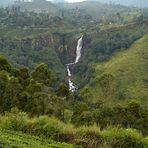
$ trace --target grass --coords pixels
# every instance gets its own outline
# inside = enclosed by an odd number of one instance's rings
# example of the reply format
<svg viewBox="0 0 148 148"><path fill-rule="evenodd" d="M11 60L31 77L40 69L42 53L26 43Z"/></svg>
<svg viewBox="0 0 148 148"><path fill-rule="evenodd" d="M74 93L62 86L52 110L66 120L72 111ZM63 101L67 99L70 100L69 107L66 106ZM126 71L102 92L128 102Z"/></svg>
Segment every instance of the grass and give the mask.
<svg viewBox="0 0 148 148"><path fill-rule="evenodd" d="M144 103L147 103L148 89L148 57L148 49L147 51L148 45L148 35L146 35L140 39L133 44L129 49L122 51L121 51L116 54L108 61L104 63L100 64L96 64L95 73L95 77L91 82L89 86L87 86L87 89L89 89L91 93L91 100L93 100L102 99L104 94L103 95L102 89L99 83L100 78L104 76L105 74L109 74L113 76L113 81L110 82L110 89L106 90L111 92L109 97L113 100L113 98L120 100L131 99L138 99Z"/></svg>
<svg viewBox="0 0 148 148"><path fill-rule="evenodd" d="M148 145L148 141L145 139L143 139L141 134L135 130L128 128L130 129L123 129L111 128L102 132L103 139L105 139L107 144L111 145L113 147L130 148L134 147L135 148L146 148Z"/></svg>
<svg viewBox="0 0 148 148"><path fill-rule="evenodd" d="M74 127L74 126L70 124L66 124L54 118L46 116L42 116L34 118L29 118L26 113L21 113L16 110L12 110L11 112L0 116L0 145L3 147L19 147L23 148L27 147L34 148L50 147L61 148L70 148L74 147L95 148L101 147L106 148L112 148L110 147L119 148L117 147L124 148L132 147L137 148L147 148L148 144L148 139L144 138L142 134L139 131L132 129L114 128L112 127L105 129L102 132L97 125L91 126Z"/></svg>
<svg viewBox="0 0 148 148"><path fill-rule="evenodd" d="M72 148L72 145L65 144L63 143L55 142L52 140L40 138L39 137L26 134L19 132L12 131L8 130L4 130L0 129L0 147L6 148L10 147L9 148L13 147L18 148L27 148L25 147L34 148Z"/></svg>

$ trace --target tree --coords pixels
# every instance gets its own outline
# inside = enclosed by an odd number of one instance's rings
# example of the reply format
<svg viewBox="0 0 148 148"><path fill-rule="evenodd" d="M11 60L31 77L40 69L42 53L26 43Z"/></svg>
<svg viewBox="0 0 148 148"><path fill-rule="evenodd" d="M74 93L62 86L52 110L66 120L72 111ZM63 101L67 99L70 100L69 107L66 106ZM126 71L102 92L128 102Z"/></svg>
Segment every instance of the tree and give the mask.
<svg viewBox="0 0 148 148"><path fill-rule="evenodd" d="M31 74L33 78L37 81L46 85L51 86L53 82L54 79L52 74L50 70L48 68L47 64L42 63L38 65L32 73L33 74Z"/></svg>
<svg viewBox="0 0 148 148"><path fill-rule="evenodd" d="M109 74L103 74L98 80L100 86L102 90L104 98L106 99L111 97L113 91L112 87L113 87L112 83L113 85L113 75Z"/></svg>
<svg viewBox="0 0 148 148"><path fill-rule="evenodd" d="M128 123L126 123L128 127L133 127L135 125L135 121L137 121L140 117L141 116L140 113L140 103L138 101L134 100L133 100L129 102L125 108L126 112L126 122Z"/></svg>
<svg viewBox="0 0 148 148"><path fill-rule="evenodd" d="M63 97L67 97L69 94L69 89L67 85L62 83L59 85L58 91L57 92L59 96Z"/></svg>
<svg viewBox="0 0 148 148"><path fill-rule="evenodd" d="M22 68L18 69L13 69L13 75L18 78L19 81L23 87L27 86L28 85L30 76L29 77L29 72L28 68Z"/></svg>
<svg viewBox="0 0 148 148"><path fill-rule="evenodd" d="M21 91L19 98L18 99L19 101L18 108L23 111L27 111L27 106L31 97L31 96L27 91L23 91L22 93ZM29 111L30 111L30 110L29 109Z"/></svg>
<svg viewBox="0 0 148 148"><path fill-rule="evenodd" d="M86 112L90 110L89 109L86 103L81 103L77 104L74 108L74 109L72 117L72 123L74 123L76 125L83 125L86 123L82 120L85 119L86 121L86 115L88 118L87 114L88 115L90 116L89 112Z"/></svg>
<svg viewBox="0 0 148 148"><path fill-rule="evenodd" d="M4 110L4 103L5 99L4 101L4 95L6 88L6 86L8 82L8 73L4 71L0 71L0 112Z"/></svg>
<svg viewBox="0 0 148 148"><path fill-rule="evenodd" d="M84 87L80 93L80 97L82 97L82 100L85 102L89 102L91 99L92 95L90 90L89 87L85 87L85 89Z"/></svg>
<svg viewBox="0 0 148 148"><path fill-rule="evenodd" d="M20 92L21 94L22 88L22 87L19 82L17 78L13 77L10 77L8 82L7 82L4 94L4 103L3 101L4 110L8 110L12 108L13 107L18 106L19 102Z"/></svg>
<svg viewBox="0 0 148 148"><path fill-rule="evenodd" d="M0 56L0 70L6 70L4 71L10 72L11 70L11 66L5 58L6 57Z"/></svg>
<svg viewBox="0 0 148 148"><path fill-rule="evenodd" d="M112 108L105 105L102 106L94 110L93 111L94 119L97 124L101 126L101 128L105 128L108 124L109 125L113 124L114 118L114 110Z"/></svg>
<svg viewBox="0 0 148 148"><path fill-rule="evenodd" d="M31 95L32 95L36 92L41 92L42 90L42 85L43 84L39 83L33 79L30 79L28 86L26 87L26 91Z"/></svg>
<svg viewBox="0 0 148 148"><path fill-rule="evenodd" d="M38 92L34 93L34 94L31 99L32 99L32 104L29 100L28 104L30 108L31 113L38 115L44 115L49 113L51 107L50 107L51 105L50 104L51 98L50 100L50 95L46 94L48 93L41 92Z"/></svg>

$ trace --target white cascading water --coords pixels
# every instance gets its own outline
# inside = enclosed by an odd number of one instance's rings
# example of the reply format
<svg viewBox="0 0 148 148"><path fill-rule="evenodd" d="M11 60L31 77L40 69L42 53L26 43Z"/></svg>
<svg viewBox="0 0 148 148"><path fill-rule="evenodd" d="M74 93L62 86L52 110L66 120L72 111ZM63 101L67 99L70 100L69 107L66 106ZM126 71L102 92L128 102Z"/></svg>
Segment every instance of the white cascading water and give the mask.
<svg viewBox="0 0 148 148"><path fill-rule="evenodd" d="M83 35L78 41L76 51L76 58L74 63L76 63L74 64L78 63L81 56L82 43L83 37Z"/></svg>
<svg viewBox="0 0 148 148"><path fill-rule="evenodd" d="M76 89L76 85L75 87L74 84L71 79L71 75L72 77L71 72L69 66L70 68L70 66L75 64L78 63L81 56L82 45L83 37L84 36L81 36L78 41L77 43L76 54L76 58L74 63L72 63L66 64L66 65L68 76L69 89L71 92L75 92L77 88Z"/></svg>

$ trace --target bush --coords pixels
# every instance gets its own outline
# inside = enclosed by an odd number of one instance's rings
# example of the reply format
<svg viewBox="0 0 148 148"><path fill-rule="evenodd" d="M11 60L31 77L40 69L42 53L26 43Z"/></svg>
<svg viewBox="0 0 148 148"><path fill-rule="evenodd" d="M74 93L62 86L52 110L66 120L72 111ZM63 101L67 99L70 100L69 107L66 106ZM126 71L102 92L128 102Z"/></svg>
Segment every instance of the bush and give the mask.
<svg viewBox="0 0 148 148"><path fill-rule="evenodd" d="M86 148L96 148L100 147L107 148L147 148L148 146L148 139L144 139L144 138L141 133L140 133L136 130L132 129L114 128L109 128L105 130L101 131L99 127L95 125L93 126L85 126L77 128L74 128L73 125L64 123L59 121L59 120L52 117L44 116L42 116L34 118L29 118L25 113L21 112L20 112L15 108L13 109L12 109L10 113L6 112L4 116L0 116L0 129L4 129L16 131L23 131L21 132L41 137L44 139L50 139L54 140L58 142L64 142L68 143L73 144L76 146Z"/></svg>
<svg viewBox="0 0 148 148"><path fill-rule="evenodd" d="M10 112L7 112L6 111L5 116L0 116L0 126L4 129L19 131L22 131L27 124L28 117L26 113L22 112L18 112L20 111L16 108L12 108Z"/></svg>
<svg viewBox="0 0 148 148"><path fill-rule="evenodd" d="M53 118L49 118L48 116L39 116L41 117L30 119L29 121L25 128L25 131L28 133L33 134L38 136L42 136L48 138L52 138L54 139L59 132L60 130L60 123L57 119Z"/></svg>
<svg viewBox="0 0 148 148"><path fill-rule="evenodd" d="M102 140L101 133L100 129L96 126L95 125L93 126L88 127L84 126L77 129L77 135L76 144L81 145L85 148L97 148L101 146L102 144Z"/></svg>
<svg viewBox="0 0 148 148"><path fill-rule="evenodd" d="M148 143L143 139L142 134L137 131L133 129L125 129L111 128L109 129L108 129L102 132L102 136L104 140L107 144L111 145L111 147L116 148L120 148L118 147L123 148L145 148Z"/></svg>
<svg viewBox="0 0 148 148"><path fill-rule="evenodd" d="M72 126L74 125L68 124L61 124L61 127L59 132L56 138L58 141L63 142L71 143L75 143L75 140L77 136L76 133L76 129Z"/></svg>

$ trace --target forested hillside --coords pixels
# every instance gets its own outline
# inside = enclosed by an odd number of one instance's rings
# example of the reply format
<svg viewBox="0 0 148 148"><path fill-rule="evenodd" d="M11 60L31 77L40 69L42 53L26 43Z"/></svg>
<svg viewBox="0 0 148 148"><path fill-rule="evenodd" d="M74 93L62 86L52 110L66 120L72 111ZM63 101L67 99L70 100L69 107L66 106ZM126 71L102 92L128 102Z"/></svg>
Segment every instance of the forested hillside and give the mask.
<svg viewBox="0 0 148 148"><path fill-rule="evenodd" d="M44 0L36 0L32 2L17 2L15 5L4 8L0 8L0 147L37 148L41 147L78 148L148 148L148 142L148 76L148 8L142 9L110 4L104 4L89 1L78 3L65 3L61 4L48 2Z"/></svg>
<svg viewBox="0 0 148 148"><path fill-rule="evenodd" d="M148 55L147 50L148 44L148 36L146 35L139 40L135 42L132 46L124 51L121 51L116 54L114 54L112 58L102 64L96 64L95 73L94 71L95 78L91 80L90 86L91 90L87 87L82 91L86 89L89 93L90 91L91 100L91 102L94 95L94 98L102 100L102 98L107 99L106 101L109 102L109 100L114 101L113 98L122 101L126 99L132 99L134 98L139 100L145 104L146 106L147 102L148 91L147 82L147 77L148 79L147 71L148 63L147 59Z"/></svg>
<svg viewBox="0 0 148 148"><path fill-rule="evenodd" d="M131 6L144 7L148 7L148 2L145 0L139 0L141 1L137 0L123 0L125 1L121 0L95 0L93 1L97 1L105 3L119 4L122 5Z"/></svg>

